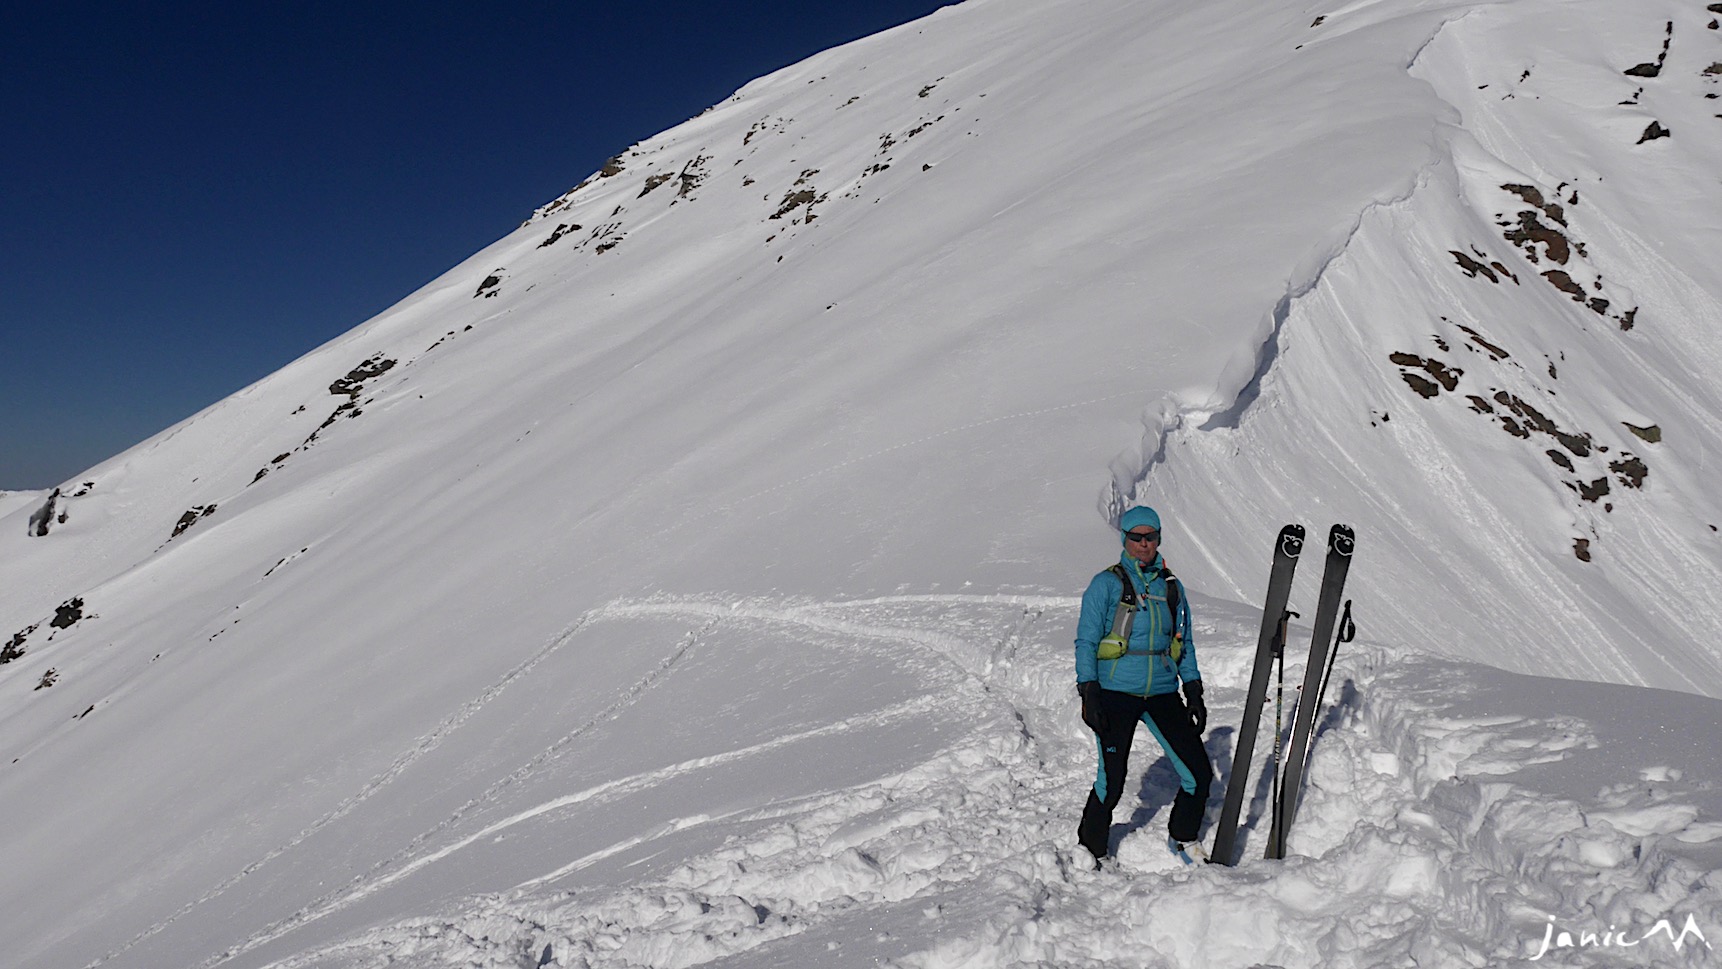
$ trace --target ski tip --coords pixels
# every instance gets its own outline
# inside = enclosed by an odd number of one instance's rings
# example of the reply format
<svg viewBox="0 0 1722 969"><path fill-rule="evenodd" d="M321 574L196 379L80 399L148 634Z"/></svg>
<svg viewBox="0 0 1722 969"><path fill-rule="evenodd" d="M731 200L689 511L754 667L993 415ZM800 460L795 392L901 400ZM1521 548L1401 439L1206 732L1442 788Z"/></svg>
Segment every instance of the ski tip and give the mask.
<svg viewBox="0 0 1722 969"><path fill-rule="evenodd" d="M1355 533L1351 526L1336 523L1331 529L1329 539L1329 549L1331 553L1349 557L1353 554L1355 543Z"/></svg>
<svg viewBox="0 0 1722 969"><path fill-rule="evenodd" d="M1281 529L1276 544L1276 550L1287 557L1297 558L1301 553L1305 538L1305 530L1302 524L1288 524Z"/></svg>

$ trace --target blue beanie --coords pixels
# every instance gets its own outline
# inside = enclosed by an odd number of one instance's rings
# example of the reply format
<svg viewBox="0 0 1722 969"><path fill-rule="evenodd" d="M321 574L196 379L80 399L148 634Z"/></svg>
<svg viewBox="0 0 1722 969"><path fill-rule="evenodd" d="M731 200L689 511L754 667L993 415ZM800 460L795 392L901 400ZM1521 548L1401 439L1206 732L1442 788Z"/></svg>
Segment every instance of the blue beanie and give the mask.
<svg viewBox="0 0 1722 969"><path fill-rule="evenodd" d="M1124 534L1136 528L1147 526L1159 532L1161 525L1159 515L1153 508L1146 506L1136 506L1124 512L1120 519L1119 524L1121 535L1121 542L1125 541Z"/></svg>

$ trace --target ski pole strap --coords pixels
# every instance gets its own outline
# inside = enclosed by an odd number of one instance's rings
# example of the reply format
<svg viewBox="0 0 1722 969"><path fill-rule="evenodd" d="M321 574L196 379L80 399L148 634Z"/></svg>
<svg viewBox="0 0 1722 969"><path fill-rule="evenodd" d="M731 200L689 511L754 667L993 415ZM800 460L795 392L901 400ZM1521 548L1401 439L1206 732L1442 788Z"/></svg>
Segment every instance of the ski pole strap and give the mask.
<svg viewBox="0 0 1722 969"><path fill-rule="evenodd" d="M1344 602L1342 617L1340 621L1334 647L1329 653L1318 692L1316 709L1319 713L1321 706L1325 699L1325 695L1337 655L1337 644L1351 641L1355 635L1355 626L1351 617L1351 599ZM1311 741L1313 746L1313 735Z"/></svg>

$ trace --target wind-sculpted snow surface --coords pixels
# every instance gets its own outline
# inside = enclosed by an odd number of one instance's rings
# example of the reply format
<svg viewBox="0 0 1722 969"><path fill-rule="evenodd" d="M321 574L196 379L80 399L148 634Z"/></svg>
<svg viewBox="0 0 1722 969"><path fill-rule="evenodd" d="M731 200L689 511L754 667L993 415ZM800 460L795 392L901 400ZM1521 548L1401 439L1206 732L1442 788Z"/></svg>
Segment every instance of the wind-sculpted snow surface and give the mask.
<svg viewBox="0 0 1722 969"><path fill-rule="evenodd" d="M1722 36L1701 3L1386 1L1300 8L1257 1L974 0L760 78L698 117L628 149L503 238L370 322L49 493L0 494L0 932L9 968L336 964L963 964L1480 964L1509 960L1553 920L1576 933L1688 909L1715 933L1709 753L1633 740L1630 709L1647 737L1714 736L1709 697L1722 696L1722 516L1707 461L1722 450L1718 368ZM1071 827L1092 767L1069 691L1072 595L1118 553L1112 515L1137 499L1162 511L1170 563L1200 598L1214 755L1224 776L1269 540L1284 522L1355 524L1360 540L1350 585L1365 638L1319 744L1288 865L1170 871L1154 836L1169 772L1148 762L1148 802L1121 826L1122 870L1093 875L1071 860ZM1245 819L1253 855L1266 793Z"/></svg>
<svg viewBox="0 0 1722 969"><path fill-rule="evenodd" d="M1070 838L1091 768L1092 742L1076 719L1062 636L1075 619L1071 600L937 596L788 606L662 601L609 613L711 619L804 637L806 648L932 659L937 691L857 717L784 732L777 740L647 771L518 811L350 887L346 897L300 915L295 929L467 852L498 853L486 843L557 818L571 833L642 795L660 807L619 841L575 837L510 890L469 897L267 964L279 968L379 966L837 966L885 963L905 967L1064 965L1338 966L1515 964L1535 954L1551 919L1561 931L1645 935L1660 918L1722 926L1722 889L1708 873L1722 840L1715 776L1722 757L1699 742L1672 749L1621 710L1643 691L1541 680L1361 646L1344 655L1318 743L1304 812L1287 863L1256 861L1266 837L1264 781L1247 814L1244 865L1184 870L1161 847L1173 772L1150 747L1114 831L1120 865L1095 873ZM818 751L826 738L843 738L834 753L871 780L758 805L732 803L756 775L751 763L804 747ZM1212 682L1235 683L1248 659L1249 611L1204 603L1202 633ZM863 738L892 720L925 724L942 709L966 724L899 768ZM1664 726L1707 735L1722 712L1715 700L1663 693ZM1713 956L1702 940L1652 936L1643 964L1703 966ZM1216 687L1210 754L1224 765L1243 695L1236 687ZM661 803L698 777L709 791L700 811Z"/></svg>
<svg viewBox="0 0 1722 969"><path fill-rule="evenodd" d="M1181 428L1129 493L1176 507L1207 562L1183 573L1248 592L1224 560L1258 534L1270 509L1298 504L1316 519L1352 522L1364 535L1356 592L1394 605L1380 627L1389 636L1509 668L1718 694L1722 654L1702 644L1722 641L1722 507L1706 466L1722 449L1721 349L1713 322L1722 316L1722 276L1716 269L1718 185L1707 160L1722 156L1722 127L1701 70L1722 44L1703 24L1711 16L1690 6L1514 3L1455 10L1410 67L1450 105L1435 154L1407 194L1367 208L1344 246L1290 302L1270 368L1251 391L1265 401L1222 427ZM1622 73L1636 48L1665 36L1664 8L1673 31L1665 76L1644 82ZM1655 110L1693 134L1688 145L1641 146L1624 134ZM1703 201L1690 195L1695 178L1711 188ZM1346 18L1334 15L1319 30L1337 29Z"/></svg>

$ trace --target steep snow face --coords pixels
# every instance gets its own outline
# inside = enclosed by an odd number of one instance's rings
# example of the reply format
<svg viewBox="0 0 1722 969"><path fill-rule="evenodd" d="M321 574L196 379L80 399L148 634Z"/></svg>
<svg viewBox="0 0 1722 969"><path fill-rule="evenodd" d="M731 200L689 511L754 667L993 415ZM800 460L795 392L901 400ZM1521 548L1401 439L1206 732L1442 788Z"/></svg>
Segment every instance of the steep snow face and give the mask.
<svg viewBox="0 0 1722 969"><path fill-rule="evenodd" d="M662 878L684 858L705 878L714 833L752 838L796 803L902 791L942 809L972 770L1065 788L1068 720L1069 593L1117 553L1110 517L1132 498L1162 508L1172 564L1215 610L1253 601L1279 523L1357 524L1359 621L1374 640L1524 670L1718 695L1718 508L1701 486L1716 436L1716 225L1715 38L1691 4L1385 2L1298 10L1243 0L1196 5L1110 0L980 0L830 52L753 83L701 116L630 149L510 234L369 323L62 487L47 536L27 535L46 494L0 504L0 807L0 930L17 965L195 965L275 959L482 892L560 891ZM932 851L976 852L965 831L1009 830L1012 846L1063 844L1062 800L990 799ZM976 641L1037 657L1019 702L999 707ZM893 596L934 603L903 631L842 619L843 602ZM949 614L976 602L1058 619L1044 625ZM1249 647L1243 620L1216 630L1215 653ZM879 889L893 905L931 883L909 879ZM1663 876L1655 866L1623 871L1617 889ZM388 930L364 943L385 951L416 930ZM1048 847L1035 879L1069 862ZM641 942L650 964L674 935Z"/></svg>
<svg viewBox="0 0 1722 969"><path fill-rule="evenodd" d="M1433 155L1440 102L1401 67L1435 29L1435 13L1383 18L1345 46L1296 50L1308 20L1241 2L1188 11L1160 5L995 2L964 7L827 54L754 83L699 118L638 146L514 233L375 320L225 403L90 473L96 487L51 547L19 548L16 616L22 620L133 567L180 559L179 546L241 541L264 570L317 535L342 543L361 530L389 540L361 557L323 545L325 560L438 564L477 587L513 572L528 599L556 590L585 601L640 587L857 590L958 583L1064 586L1107 531L1095 509L1115 475L1135 472L1145 433L1165 412L1224 410L1250 382L1278 300L1341 243L1371 201L1404 194ZM1295 113L1344 92L1348 109L1331 125ZM176 545L160 547L187 510L198 523Z"/></svg>
<svg viewBox="0 0 1722 969"><path fill-rule="evenodd" d="M1230 566L1234 552L1260 539L1260 520L1289 505L1318 520L1348 520L1360 528L1358 594L1382 605L1371 624L1390 637L1505 667L1715 694L1721 690L1722 572L1722 503L1705 467L1722 449L1721 343L1722 277L1711 255L1722 241L1715 213L1722 187L1712 163L1722 149L1714 56L1722 51L1705 13L1684 7L1511 4L1477 8L1447 22L1410 67L1448 103L1437 156L1406 195L1368 208L1345 247L1281 309L1283 321L1252 405L1220 422L1180 427L1133 495L1178 507L1207 570L1184 570L1242 598L1256 579ZM1652 128L1678 128L1674 137L1650 137Z"/></svg>

